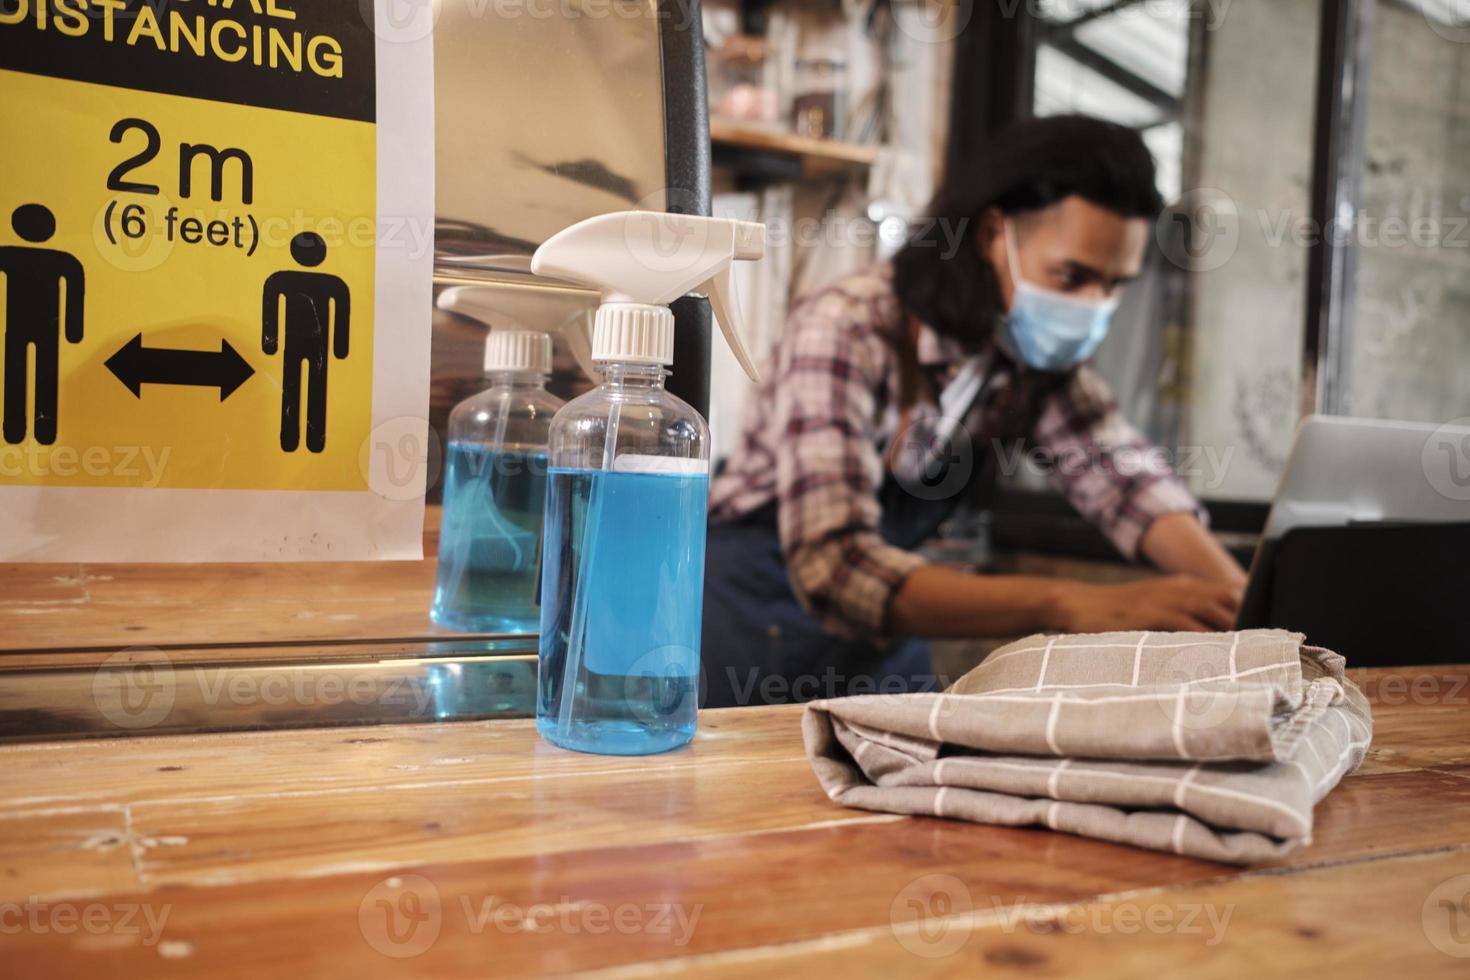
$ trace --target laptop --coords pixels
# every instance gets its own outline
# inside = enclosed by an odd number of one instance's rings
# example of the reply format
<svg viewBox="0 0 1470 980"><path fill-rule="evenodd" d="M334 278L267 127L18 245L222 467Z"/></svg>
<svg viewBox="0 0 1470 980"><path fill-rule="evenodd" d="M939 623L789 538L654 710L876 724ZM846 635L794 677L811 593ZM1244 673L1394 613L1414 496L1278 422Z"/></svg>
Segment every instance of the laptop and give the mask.
<svg viewBox="0 0 1470 980"><path fill-rule="evenodd" d="M1277 627L1306 632L1309 642L1335 649L1356 665L1464 661L1470 654L1470 418L1443 425L1312 415L1301 424L1261 536L1236 628Z"/></svg>

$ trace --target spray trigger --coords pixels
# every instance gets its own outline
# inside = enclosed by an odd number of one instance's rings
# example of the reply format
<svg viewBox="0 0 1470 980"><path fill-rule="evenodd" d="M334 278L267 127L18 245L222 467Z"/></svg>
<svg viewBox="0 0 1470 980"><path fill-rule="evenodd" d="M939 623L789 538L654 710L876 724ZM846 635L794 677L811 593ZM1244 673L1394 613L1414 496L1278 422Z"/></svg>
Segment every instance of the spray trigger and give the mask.
<svg viewBox="0 0 1470 980"><path fill-rule="evenodd" d="M599 289L602 301L594 322L591 357L596 361L617 360L669 364L673 358L673 319L667 304L689 292L702 292L709 297L713 315L738 362L751 379L759 382L759 373L744 343L733 291L731 264L737 260L757 260L765 254L765 228L760 223L662 212L630 211L593 216L555 234L538 248L530 264L534 274Z"/></svg>
<svg viewBox="0 0 1470 980"><path fill-rule="evenodd" d="M734 313L731 266L727 265L719 272L695 290L707 294L713 314L721 329L724 337L739 364L751 380L757 383L761 380L759 371L749 354L742 339L743 327Z"/></svg>

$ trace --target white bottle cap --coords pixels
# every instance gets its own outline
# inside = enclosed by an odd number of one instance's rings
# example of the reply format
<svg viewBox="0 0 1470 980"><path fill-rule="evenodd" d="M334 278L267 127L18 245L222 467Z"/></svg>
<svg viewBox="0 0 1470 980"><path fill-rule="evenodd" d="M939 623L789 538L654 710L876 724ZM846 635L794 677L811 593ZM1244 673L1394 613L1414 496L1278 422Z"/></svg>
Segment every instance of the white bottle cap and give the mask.
<svg viewBox="0 0 1470 980"><path fill-rule="evenodd" d="M597 361L624 361L638 363L668 365L673 363L675 319L669 307L635 303L605 303L598 308L595 317L592 344L592 360Z"/></svg>
<svg viewBox="0 0 1470 980"><path fill-rule="evenodd" d="M552 347L550 337L544 333L535 331L513 330L492 330L486 339L484 354L484 369L486 373L510 371L550 374L552 367Z"/></svg>

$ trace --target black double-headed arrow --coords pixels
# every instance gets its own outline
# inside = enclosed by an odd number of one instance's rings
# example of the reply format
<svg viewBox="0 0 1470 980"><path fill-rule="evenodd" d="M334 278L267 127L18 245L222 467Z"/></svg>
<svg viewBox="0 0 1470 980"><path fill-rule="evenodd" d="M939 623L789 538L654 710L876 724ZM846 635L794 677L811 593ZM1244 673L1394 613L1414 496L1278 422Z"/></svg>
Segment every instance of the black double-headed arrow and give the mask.
<svg viewBox="0 0 1470 980"><path fill-rule="evenodd" d="M144 383L184 386L215 387L219 389L221 402L227 398L255 373L249 363L222 338L219 352L144 347L141 332L105 362L106 367L139 399Z"/></svg>

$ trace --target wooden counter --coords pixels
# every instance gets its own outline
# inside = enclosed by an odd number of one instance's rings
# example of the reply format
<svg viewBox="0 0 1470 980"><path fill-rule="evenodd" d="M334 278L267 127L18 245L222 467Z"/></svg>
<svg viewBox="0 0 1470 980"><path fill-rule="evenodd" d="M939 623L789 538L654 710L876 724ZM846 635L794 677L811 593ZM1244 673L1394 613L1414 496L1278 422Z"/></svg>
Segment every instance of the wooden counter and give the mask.
<svg viewBox="0 0 1470 980"><path fill-rule="evenodd" d="M1276 866L1244 870L1046 832L887 816L837 808L820 791L801 752L798 706L706 712L690 749L642 760L581 756L546 746L524 721L154 738L0 747L0 955L6 977L64 977L488 975L603 969L630 974L669 964L712 975L896 976L921 971L954 975L1093 976L1271 973L1354 975L1466 976L1470 952L1470 668L1357 674L1375 701L1375 743L1364 766L1317 808L1315 842Z"/></svg>
<svg viewBox="0 0 1470 980"><path fill-rule="evenodd" d="M252 656L249 648L284 644L421 642L466 637L435 625L428 617L436 575L441 507L427 507L423 561L387 562L190 564L0 564L0 668L95 663L127 647L178 649L218 648L221 661ZM1085 581L1122 582L1158 574L1145 566L1005 551L998 556L997 570L1005 573L1070 577ZM978 649L987 650L1008 641L998 640Z"/></svg>
<svg viewBox="0 0 1470 980"><path fill-rule="evenodd" d="M427 508L423 561L175 564L0 564L0 668L37 666L55 662L90 663L127 647L176 648L220 647L220 659L249 656L249 646L279 644L414 641L465 636L436 626L429 618L436 574L440 507Z"/></svg>

